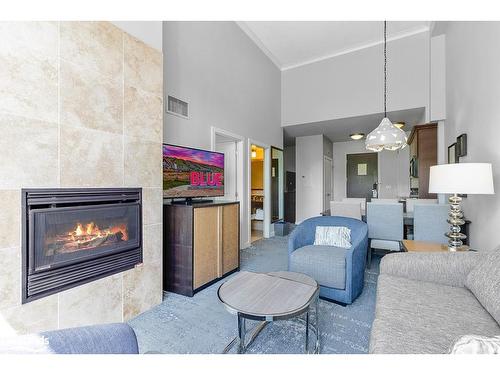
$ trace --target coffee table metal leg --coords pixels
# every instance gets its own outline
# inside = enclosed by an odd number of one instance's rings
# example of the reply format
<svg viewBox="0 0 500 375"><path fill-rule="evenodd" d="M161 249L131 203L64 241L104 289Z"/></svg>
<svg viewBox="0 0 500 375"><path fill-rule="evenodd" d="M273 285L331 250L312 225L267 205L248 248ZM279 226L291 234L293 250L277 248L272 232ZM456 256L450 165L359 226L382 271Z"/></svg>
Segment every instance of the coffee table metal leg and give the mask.
<svg viewBox="0 0 500 375"><path fill-rule="evenodd" d="M308 354L309 354L309 323L310 325L309 318L309 310L311 309L308 309L306 313L305 325L306 329L305 336L305 353Z"/></svg>
<svg viewBox="0 0 500 375"><path fill-rule="evenodd" d="M238 354L246 353L245 352L246 348L245 343L245 335L246 331L245 322L245 318L238 314L238 329L239 339Z"/></svg>
<svg viewBox="0 0 500 375"><path fill-rule="evenodd" d="M315 353L319 353L320 351L320 337L319 318L319 293L317 299L316 297L315 308L315 322L316 332L316 336Z"/></svg>
<svg viewBox="0 0 500 375"><path fill-rule="evenodd" d="M234 345L238 342L239 338L237 337L235 337L225 348L222 352L222 354L225 354L229 352L229 350L231 350Z"/></svg>
<svg viewBox="0 0 500 375"><path fill-rule="evenodd" d="M252 334L247 343L246 336L246 322L245 318L238 316L238 336L233 339L225 348L222 352L222 354L226 354L232 349L235 344L238 344L238 348L237 353L240 354L245 353L247 349L253 342L269 322L270 321L264 321L259 324L252 330Z"/></svg>

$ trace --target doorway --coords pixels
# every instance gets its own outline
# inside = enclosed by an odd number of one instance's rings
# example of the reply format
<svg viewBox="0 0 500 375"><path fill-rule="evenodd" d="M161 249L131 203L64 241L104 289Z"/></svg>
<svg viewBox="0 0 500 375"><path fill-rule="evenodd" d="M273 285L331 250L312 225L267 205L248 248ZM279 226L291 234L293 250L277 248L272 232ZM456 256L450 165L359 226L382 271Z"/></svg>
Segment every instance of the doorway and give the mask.
<svg viewBox="0 0 500 375"><path fill-rule="evenodd" d="M273 223L285 220L284 219L284 156L283 150L273 146L271 148L271 222Z"/></svg>
<svg viewBox="0 0 500 375"><path fill-rule="evenodd" d="M250 156L251 162L251 207L250 215L251 221L251 241L252 243L263 238L264 226L264 214L265 210L264 203L264 148L258 146L252 143Z"/></svg>
<svg viewBox="0 0 500 375"><path fill-rule="evenodd" d="M333 192L333 161L331 157L324 156L323 165L323 211L330 209L330 201L332 200Z"/></svg>
<svg viewBox="0 0 500 375"><path fill-rule="evenodd" d="M347 154L347 162L346 173L347 181L346 192L348 198L365 198L369 201L372 197L372 190L377 187L378 179L378 153L360 153L358 154Z"/></svg>
<svg viewBox="0 0 500 375"><path fill-rule="evenodd" d="M256 205L254 203L255 213L257 215L257 206L262 206L263 213L262 228L262 238L269 238L271 235L271 208L270 199L271 193L270 189L271 183L271 146L252 139L248 139L247 149L248 161L247 167L248 175L248 192L247 219L248 225L248 243L250 244L252 240L251 231L252 219L257 220L262 218L260 210L258 216L254 216L252 212L252 198L257 201L262 200L263 202ZM262 189L259 188L252 190L252 159L260 159L260 153L259 148L263 150L263 159L262 163L263 169L263 182ZM260 164L254 164L254 165L258 171L260 168ZM256 226L260 228L260 224Z"/></svg>

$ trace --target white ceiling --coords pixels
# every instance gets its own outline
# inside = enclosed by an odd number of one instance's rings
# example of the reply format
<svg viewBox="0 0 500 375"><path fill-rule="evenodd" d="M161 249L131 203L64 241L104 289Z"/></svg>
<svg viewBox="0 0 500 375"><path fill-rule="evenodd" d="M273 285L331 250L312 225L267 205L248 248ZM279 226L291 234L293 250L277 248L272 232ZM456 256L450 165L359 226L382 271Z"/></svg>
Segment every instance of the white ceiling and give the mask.
<svg viewBox="0 0 500 375"><path fill-rule="evenodd" d="M144 42L157 50L162 51L162 21L113 21L111 22L126 32Z"/></svg>
<svg viewBox="0 0 500 375"><path fill-rule="evenodd" d="M295 138L297 137L323 134L333 142L351 141L350 134L360 132L364 133L365 135L369 133L378 126L383 117L383 113L330 120L283 127L284 135L284 143L286 147L295 144ZM411 109L388 112L388 118L393 122L405 122L404 131L410 131L414 125L422 124L425 119L425 108L415 108Z"/></svg>
<svg viewBox="0 0 500 375"><path fill-rule="evenodd" d="M237 23L247 34L281 70L285 70L382 43L383 39L383 21L245 21ZM388 41L393 40L429 30L430 22L426 21L387 21Z"/></svg>

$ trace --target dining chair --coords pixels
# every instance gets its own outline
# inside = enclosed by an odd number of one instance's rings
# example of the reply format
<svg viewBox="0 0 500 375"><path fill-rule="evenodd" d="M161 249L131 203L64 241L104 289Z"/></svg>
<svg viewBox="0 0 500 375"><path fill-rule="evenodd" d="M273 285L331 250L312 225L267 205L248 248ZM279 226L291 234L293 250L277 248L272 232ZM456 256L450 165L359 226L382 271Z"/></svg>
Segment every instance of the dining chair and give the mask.
<svg viewBox="0 0 500 375"><path fill-rule="evenodd" d="M348 217L356 219L361 220L362 216L361 203L332 201L330 203L330 212L331 216L335 216Z"/></svg>
<svg viewBox="0 0 500 375"><path fill-rule="evenodd" d="M366 212L366 198L343 198L342 201L343 202L360 203L362 212Z"/></svg>
<svg viewBox="0 0 500 375"><path fill-rule="evenodd" d="M367 217L369 245L368 252L368 267L370 268L373 249L380 249L392 252L401 250L400 243L403 239L403 203L375 203L371 202L367 204Z"/></svg>
<svg viewBox="0 0 500 375"><path fill-rule="evenodd" d="M435 242L444 244L448 244L448 239L444 234L450 230L450 226L447 222L449 210L449 206L445 204L419 204L414 206L414 224L413 231L414 235L413 238L417 241L424 241Z"/></svg>
<svg viewBox="0 0 500 375"><path fill-rule="evenodd" d="M412 198L408 198L410 199L406 199L406 213L410 213L414 211L414 207L415 205L426 204L436 204L438 203L438 199L428 199Z"/></svg>

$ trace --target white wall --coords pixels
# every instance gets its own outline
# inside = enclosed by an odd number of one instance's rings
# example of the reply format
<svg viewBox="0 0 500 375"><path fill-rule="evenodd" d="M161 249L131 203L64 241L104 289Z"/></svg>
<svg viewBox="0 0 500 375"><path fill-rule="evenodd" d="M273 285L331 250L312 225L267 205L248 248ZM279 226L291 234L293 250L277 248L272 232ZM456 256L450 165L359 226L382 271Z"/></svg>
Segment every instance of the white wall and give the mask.
<svg viewBox="0 0 500 375"><path fill-rule="evenodd" d="M396 198L399 196L409 196L409 148L405 147L402 151L383 151L378 154L378 168L379 194L380 198ZM346 196L346 166L347 154L360 153L367 153L372 151L366 150L364 141L350 141L346 142L333 142L333 149L334 179L334 200L339 201Z"/></svg>
<svg viewBox="0 0 500 375"><path fill-rule="evenodd" d="M214 126L264 143L282 148L282 130L280 126L280 71L234 22L174 22L166 21L164 25L163 43L165 56L165 95L172 95L189 102L189 120L168 114L164 115L164 138L170 142L209 149L211 140L210 127Z"/></svg>
<svg viewBox="0 0 500 375"><path fill-rule="evenodd" d="M490 250L500 245L498 234L500 223L500 156L499 140L500 136L500 71L498 63L500 59L500 22L449 22L446 32L446 116L445 133L446 145L450 145L462 133L467 133L468 141L468 156L461 158L461 162L490 162L493 166L495 190L498 192L494 195L470 195L463 202L465 216L472 221L470 239L472 247L481 250Z"/></svg>
<svg viewBox="0 0 500 375"><path fill-rule="evenodd" d="M446 44L445 34L431 38L430 45L430 121L439 121L446 118L446 76L445 72L446 60Z"/></svg>
<svg viewBox="0 0 500 375"><path fill-rule="evenodd" d="M332 141L328 138L324 136L323 137L323 155L329 157L329 158L333 158L333 151L332 149L333 145Z"/></svg>
<svg viewBox="0 0 500 375"><path fill-rule="evenodd" d="M160 51L162 50L162 21L113 21L112 23L119 27L123 30L153 47Z"/></svg>
<svg viewBox="0 0 500 375"><path fill-rule="evenodd" d="M397 151L383 151L379 153L379 198L393 198L409 196L410 192L409 179L409 147L405 147L404 149Z"/></svg>
<svg viewBox="0 0 500 375"><path fill-rule="evenodd" d="M284 126L377 113L383 111L383 46L379 45L282 72L282 122ZM388 43L388 111L429 106L429 32L415 35Z"/></svg>
<svg viewBox="0 0 500 375"><path fill-rule="evenodd" d="M323 205L323 135L296 137L296 222L299 223L310 217L319 216L322 211Z"/></svg>
<svg viewBox="0 0 500 375"><path fill-rule="evenodd" d="M164 142L207 149L211 148L211 127L213 126L262 143L282 148L283 139L281 125L280 99L281 74L279 70L234 22L172 22L168 21L163 23L164 81L164 96L172 95L189 103L189 120L164 113ZM241 239L248 239L248 214L246 201L239 206L244 210L241 226ZM248 156L244 153L244 189L242 199L248 197Z"/></svg>

